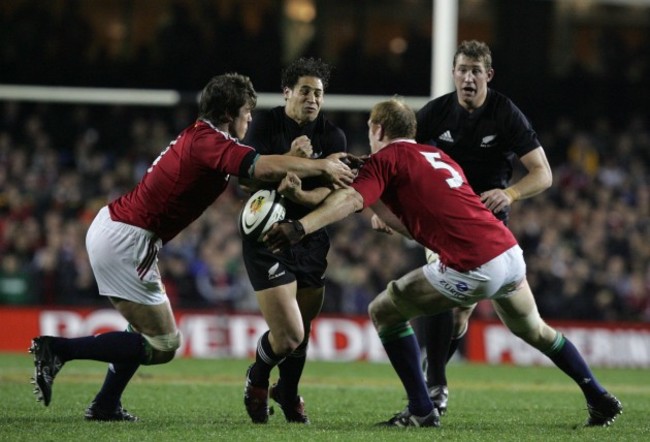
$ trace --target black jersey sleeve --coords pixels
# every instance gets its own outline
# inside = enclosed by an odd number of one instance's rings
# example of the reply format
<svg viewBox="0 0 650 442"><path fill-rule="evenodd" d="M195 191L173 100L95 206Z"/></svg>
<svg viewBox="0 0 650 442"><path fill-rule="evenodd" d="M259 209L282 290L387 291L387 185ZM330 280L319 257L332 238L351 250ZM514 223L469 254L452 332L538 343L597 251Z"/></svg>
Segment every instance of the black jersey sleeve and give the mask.
<svg viewBox="0 0 650 442"><path fill-rule="evenodd" d="M328 142L326 147L326 151L323 153L329 154L339 152L347 152L347 139L345 134L342 129L334 125L328 121L325 129L327 134Z"/></svg>
<svg viewBox="0 0 650 442"><path fill-rule="evenodd" d="M529 121L523 113L511 100L506 99L506 111L499 114L505 117L502 121L504 128L504 133L509 134L508 144L513 152L520 158L541 145L536 133Z"/></svg>

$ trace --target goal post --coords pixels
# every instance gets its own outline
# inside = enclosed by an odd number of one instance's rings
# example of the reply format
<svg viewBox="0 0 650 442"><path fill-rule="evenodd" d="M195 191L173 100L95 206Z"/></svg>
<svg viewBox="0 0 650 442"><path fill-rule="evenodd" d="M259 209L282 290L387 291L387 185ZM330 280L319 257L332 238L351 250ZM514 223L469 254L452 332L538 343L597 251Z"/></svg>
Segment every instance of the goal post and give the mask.
<svg viewBox="0 0 650 442"><path fill-rule="evenodd" d="M199 92L181 92L169 89L151 89L98 88L78 87L47 86L6 85L0 84L0 101L18 101L78 104L151 106L172 107L177 105L198 102ZM327 94L325 101L327 111L369 111L377 102L391 98L394 95L353 95ZM258 108L265 109L283 105L283 100L280 93L258 93ZM429 97L403 96L405 102L415 110L420 108L429 101Z"/></svg>

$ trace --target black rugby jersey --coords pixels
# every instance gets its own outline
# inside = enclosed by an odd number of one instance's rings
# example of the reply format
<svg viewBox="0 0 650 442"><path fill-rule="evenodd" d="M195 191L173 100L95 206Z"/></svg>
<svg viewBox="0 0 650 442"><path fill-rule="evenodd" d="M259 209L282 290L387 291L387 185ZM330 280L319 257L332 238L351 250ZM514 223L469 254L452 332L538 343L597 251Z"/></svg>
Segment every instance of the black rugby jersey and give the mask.
<svg viewBox="0 0 650 442"><path fill-rule="evenodd" d="M287 116L283 106L279 106L267 111L263 111L255 114L245 137L243 143L253 147L262 155L275 154L284 154L289 151L293 140L300 136L305 135L310 139L313 148L314 158L324 158L333 153L347 151L347 141L344 132L327 120L321 111L315 121L302 126L298 125L295 121ZM309 213L312 209L287 200L285 206L287 210L286 219L298 219ZM302 178L302 188L307 191L323 185L321 179L317 177Z"/></svg>
<svg viewBox="0 0 650 442"><path fill-rule="evenodd" d="M471 113L464 109L458 102L456 91L430 101L417 112L417 131L416 140L421 143L434 145L444 151L461 165L469 183L477 194L496 188L506 188L512 176L514 158L523 156L541 145L529 121L510 99L495 90L488 89L486 100L482 106Z"/></svg>

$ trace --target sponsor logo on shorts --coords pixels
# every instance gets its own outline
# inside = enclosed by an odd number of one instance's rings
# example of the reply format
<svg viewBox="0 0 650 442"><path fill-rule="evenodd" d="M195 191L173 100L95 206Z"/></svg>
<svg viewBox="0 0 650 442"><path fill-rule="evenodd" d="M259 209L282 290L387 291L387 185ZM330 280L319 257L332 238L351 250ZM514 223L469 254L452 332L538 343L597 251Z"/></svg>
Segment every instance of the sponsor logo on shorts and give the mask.
<svg viewBox="0 0 650 442"><path fill-rule="evenodd" d="M268 273L268 279L271 280L275 279L284 275L286 271L282 271L278 273L279 265L281 265L277 262L269 268Z"/></svg>
<svg viewBox="0 0 650 442"><path fill-rule="evenodd" d="M468 285L462 281L454 283L440 279L439 283L447 292L450 296L458 300L463 301L470 299L470 296L461 292L465 292L469 290Z"/></svg>

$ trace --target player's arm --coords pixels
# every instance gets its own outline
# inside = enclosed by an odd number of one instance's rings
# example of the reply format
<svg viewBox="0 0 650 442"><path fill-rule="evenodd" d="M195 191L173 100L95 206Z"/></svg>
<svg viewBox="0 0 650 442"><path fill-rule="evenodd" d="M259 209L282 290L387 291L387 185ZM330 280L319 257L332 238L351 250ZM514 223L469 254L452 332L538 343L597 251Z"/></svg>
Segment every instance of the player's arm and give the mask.
<svg viewBox="0 0 650 442"><path fill-rule="evenodd" d="M283 155L257 155L249 169L248 173L249 177L263 181L278 182L283 179L287 172L291 172L302 178L316 176L323 176L336 186L345 187L353 181L354 177L353 171L341 161L339 157L330 157L323 159L309 159Z"/></svg>
<svg viewBox="0 0 650 442"><path fill-rule="evenodd" d="M513 201L519 199L524 199L541 193L552 185L552 172L543 148L540 146L520 158L520 160L528 172L518 182L506 189L506 193L514 193Z"/></svg>
<svg viewBox="0 0 650 442"><path fill-rule="evenodd" d="M305 135L301 135L303 136L298 137L292 141L289 151L286 152L285 155L294 156L302 158L311 158L313 155L313 147L310 139Z"/></svg>
<svg viewBox="0 0 650 442"><path fill-rule="evenodd" d="M527 172L518 182L504 189L493 189L482 193L480 196L486 207L496 213L502 210L517 200L527 198L539 194L552 185L552 172L543 148L540 146L535 149L522 156L520 160Z"/></svg>
<svg viewBox="0 0 650 442"><path fill-rule="evenodd" d="M410 239L412 239L412 237L406 228L397 216L396 216L379 200L371 206L371 208L375 215L378 219L375 223L380 229L374 229L385 232L385 228L381 230L382 224Z"/></svg>
<svg viewBox="0 0 650 442"><path fill-rule="evenodd" d="M343 219L350 215L362 209L364 204L363 197L353 188L349 187L334 190L323 202L318 208L303 217L300 221L302 224L306 234L312 233L328 225Z"/></svg>
<svg viewBox="0 0 650 442"><path fill-rule="evenodd" d="M393 229L376 214L374 212L371 218L371 226L375 231L391 235L393 234Z"/></svg>
<svg viewBox="0 0 650 442"><path fill-rule="evenodd" d="M332 189L328 187L319 187L312 190L302 190L302 182L296 174L289 172L280 183L277 190L286 198L298 204L311 208L315 207L321 203L332 191Z"/></svg>
<svg viewBox="0 0 650 442"><path fill-rule="evenodd" d="M363 208L363 197L354 188L348 187L334 190L323 202L320 206L299 220L286 220L274 225L272 229L265 235L264 240L267 246L274 252L279 251L291 244L295 244L307 235L316 231L328 225L343 219L351 214L360 210Z"/></svg>
<svg viewBox="0 0 650 442"><path fill-rule="evenodd" d="M313 150L310 139L305 135L298 137L292 141L290 148L284 155L302 158L311 158L312 156ZM239 185L245 192L252 193L264 187L264 181L256 180L249 178L245 178L243 177L239 179ZM255 145L264 146L264 150L268 148L259 140L255 140ZM326 194L320 199L322 200L326 195Z"/></svg>
<svg viewBox="0 0 650 442"><path fill-rule="evenodd" d="M296 174L289 172L280 183L277 190L284 196L295 203L312 208L320 204L332 191L337 186L324 186L309 190L302 189L302 182ZM326 157L330 159L339 159L352 168L354 174L356 175L363 164L370 156L356 156L351 154L341 157L339 153Z"/></svg>

